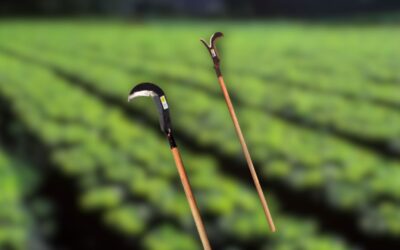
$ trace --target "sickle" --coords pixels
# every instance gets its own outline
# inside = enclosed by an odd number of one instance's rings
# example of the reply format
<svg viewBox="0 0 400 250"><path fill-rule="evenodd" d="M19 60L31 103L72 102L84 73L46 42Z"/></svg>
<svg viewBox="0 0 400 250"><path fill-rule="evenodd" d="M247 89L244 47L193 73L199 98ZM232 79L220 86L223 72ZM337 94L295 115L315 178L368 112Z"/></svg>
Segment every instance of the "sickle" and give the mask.
<svg viewBox="0 0 400 250"><path fill-rule="evenodd" d="M169 107L164 91L156 85L152 83L140 83L133 88L130 92L128 98L128 102L135 98L140 97L152 97L157 107L159 115L159 120L161 131L167 135L171 148L177 147L172 134L172 129L170 116Z"/></svg>
<svg viewBox="0 0 400 250"><path fill-rule="evenodd" d="M254 166L246 143L237 117L229 94L224 81L220 67L220 61L215 45L215 41L224 35L220 32L216 32L211 36L209 46L202 38L201 40L203 44L207 47L212 58L214 65L215 71L217 75L219 84L223 94L231 117L240 143L250 171L255 187L263 208L266 217L270 228L272 232L276 231L272 216L269 210L258 176Z"/></svg>
<svg viewBox="0 0 400 250"><path fill-rule="evenodd" d="M216 40L219 38L223 37L223 33L221 32L216 32L210 37L210 41L208 45L204 39L200 39L201 42L205 45L209 52L212 58L215 65L219 65L220 60L219 57L217 49L215 45Z"/></svg>
<svg viewBox="0 0 400 250"><path fill-rule="evenodd" d="M170 144L171 149L177 169L191 210L199 235L202 243L205 250L211 250L211 248L201 216L187 176L180 153L173 137L170 117L169 108L165 94L163 90L155 84L151 83L142 83L135 86L130 92L128 97L128 101L141 96L148 97L152 97L155 102L159 112L159 118L161 130L166 134Z"/></svg>

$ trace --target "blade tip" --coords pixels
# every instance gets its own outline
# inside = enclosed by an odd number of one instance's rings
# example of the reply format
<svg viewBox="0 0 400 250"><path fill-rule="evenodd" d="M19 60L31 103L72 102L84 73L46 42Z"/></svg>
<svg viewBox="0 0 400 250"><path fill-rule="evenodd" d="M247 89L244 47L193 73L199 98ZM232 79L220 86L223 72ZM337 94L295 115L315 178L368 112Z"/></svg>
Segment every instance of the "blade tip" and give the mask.
<svg viewBox="0 0 400 250"><path fill-rule="evenodd" d="M127 101L128 99L128 103L129 102L136 97L132 94L130 96L129 94Z"/></svg>

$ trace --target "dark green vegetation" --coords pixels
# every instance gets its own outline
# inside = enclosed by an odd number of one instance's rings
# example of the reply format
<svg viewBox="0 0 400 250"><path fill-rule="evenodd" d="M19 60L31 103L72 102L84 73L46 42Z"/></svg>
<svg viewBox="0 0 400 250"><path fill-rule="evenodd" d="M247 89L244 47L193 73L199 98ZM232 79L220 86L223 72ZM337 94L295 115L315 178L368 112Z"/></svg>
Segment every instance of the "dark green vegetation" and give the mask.
<svg viewBox="0 0 400 250"><path fill-rule="evenodd" d="M21 199L24 192L17 174L16 171L17 164L10 161L2 151L0 151L0 186L1 190L0 203L0 219L1 223L0 232L0 248L2 249L8 247L15 249L25 249L27 241L29 228L27 215L24 211L21 203Z"/></svg>
<svg viewBox="0 0 400 250"><path fill-rule="evenodd" d="M104 232L114 232L128 249L199 249L200 245L166 140L159 131L156 110L146 99L127 104L126 100L129 89L137 82L152 81L160 85L168 95L178 143L183 150L182 154L213 244L218 249L374 249L399 247L400 225L400 55L398 48L399 35L394 27L375 26L365 27L250 23L246 24L194 24L162 23L137 24L61 22L3 22L0 26L0 84L1 112L13 114L4 121L14 134L13 143L5 139L2 148L19 143L36 149L62 177L63 182L73 182L78 212L97 218ZM236 105L239 118L268 197L278 230L278 234L270 234L255 193L207 53L198 40L200 35L206 37L216 30L224 30L227 36L221 41L222 69ZM28 135L35 138L35 144L23 139ZM69 245L64 238L56 243ZM62 182L55 185L72 186Z"/></svg>

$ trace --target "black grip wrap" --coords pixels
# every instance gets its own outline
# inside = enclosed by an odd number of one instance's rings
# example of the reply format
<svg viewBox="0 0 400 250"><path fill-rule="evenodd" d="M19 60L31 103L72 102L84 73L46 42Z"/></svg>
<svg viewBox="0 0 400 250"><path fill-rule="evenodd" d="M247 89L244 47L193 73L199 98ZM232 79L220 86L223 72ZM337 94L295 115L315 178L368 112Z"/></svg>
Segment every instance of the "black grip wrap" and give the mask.
<svg viewBox="0 0 400 250"><path fill-rule="evenodd" d="M219 64L215 64L214 66L216 74L217 74L217 78L218 77L222 76L222 74Z"/></svg>
<svg viewBox="0 0 400 250"><path fill-rule="evenodd" d="M174 138L172 134L173 133L168 133L167 136L170 146L171 150L172 148L176 148L177 146Z"/></svg>

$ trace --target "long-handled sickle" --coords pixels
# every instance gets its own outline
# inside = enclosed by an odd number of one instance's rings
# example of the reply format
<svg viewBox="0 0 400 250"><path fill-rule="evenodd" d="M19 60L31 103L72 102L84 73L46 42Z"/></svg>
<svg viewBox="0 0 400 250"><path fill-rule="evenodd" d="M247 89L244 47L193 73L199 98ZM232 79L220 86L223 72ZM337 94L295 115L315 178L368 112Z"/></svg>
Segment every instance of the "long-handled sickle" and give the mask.
<svg viewBox="0 0 400 250"><path fill-rule="evenodd" d="M169 107L167 102L166 97L162 89L156 85L152 83L142 83L135 86L130 92L128 99L128 101L140 96L152 97L155 102L159 112L159 118L161 130L165 133L168 139L171 149L179 174L191 211L204 249L207 250L211 250L211 248L202 219L193 194L191 188L179 151L173 136L169 111Z"/></svg>
<svg viewBox="0 0 400 250"><path fill-rule="evenodd" d="M243 151L252 177L259 197L261 201L263 208L265 214L269 225L272 232L275 232L276 230L272 217L270 212L260 183L254 166L248 149L242 132L239 123L229 94L225 85L223 77L220 68L220 61L218 53L215 45L215 41L219 38L223 36L223 32L216 32L211 36L209 44L201 38L201 42L205 45L211 56L213 61L215 70L218 78L219 83L227 104L228 109L234 124L236 132L240 142Z"/></svg>

